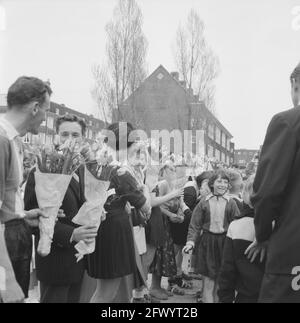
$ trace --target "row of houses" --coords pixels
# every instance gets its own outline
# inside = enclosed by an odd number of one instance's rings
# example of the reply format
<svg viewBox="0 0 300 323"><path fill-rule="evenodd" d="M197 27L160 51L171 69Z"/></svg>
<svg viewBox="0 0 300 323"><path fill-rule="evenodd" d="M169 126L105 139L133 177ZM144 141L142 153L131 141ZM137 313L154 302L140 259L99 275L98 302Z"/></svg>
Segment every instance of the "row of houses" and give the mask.
<svg viewBox="0 0 300 323"><path fill-rule="evenodd" d="M171 133L174 130L178 130L183 134L187 129L192 133L191 140L192 152L197 152L204 156L210 157L229 165L234 163L234 143L232 142L233 136L219 120L208 110L203 102L199 100L198 96L193 94L193 90L187 88L185 82L179 80L179 73L175 72L169 73L161 64L122 104L119 108L113 111L113 120L126 121L131 122L136 128L144 130L150 138L153 130L165 130ZM58 116L68 113L77 115L85 120L87 124L87 139L92 141L96 138L98 133L105 127L105 123L91 115L87 115L69 108L64 105L51 102L50 110L47 114L46 121L41 125L40 134L36 135L29 134L24 137L24 141L28 143L33 144L38 141L44 143L51 143L55 134L55 121ZM0 104L0 114L6 112L6 105L2 96L2 105ZM171 146L171 152L176 150L176 143L173 138ZM199 138L197 131L201 134Z"/></svg>
<svg viewBox="0 0 300 323"><path fill-rule="evenodd" d="M101 129L105 128L106 124L101 120L96 118L92 115L87 115L75 110L71 109L67 107L63 104L58 104L54 102L50 102L50 110L47 112L46 119L42 124L38 135L33 135L29 133L22 138L25 143L34 144L40 143L45 144L52 144L53 140L56 133L56 121L57 117L67 114L74 114L81 118L85 120L87 127L86 136L87 140L91 142L95 140ZM7 108L4 95L3 94L0 103L0 115L5 113Z"/></svg>

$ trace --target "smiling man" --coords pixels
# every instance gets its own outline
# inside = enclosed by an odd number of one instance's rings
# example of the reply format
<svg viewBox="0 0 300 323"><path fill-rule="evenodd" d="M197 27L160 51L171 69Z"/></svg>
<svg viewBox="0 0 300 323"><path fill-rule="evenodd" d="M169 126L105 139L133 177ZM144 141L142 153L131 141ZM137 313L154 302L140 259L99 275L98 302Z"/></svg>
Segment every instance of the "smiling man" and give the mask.
<svg viewBox="0 0 300 323"><path fill-rule="evenodd" d="M79 302L80 293L84 270L84 260L77 262L75 255L77 252L74 246L78 241L93 239L97 234L97 228L90 226L85 226L79 227L72 222L73 217L76 216L85 199L84 194L84 168L82 165L73 176L64 198L61 208L66 217L60 217L57 222L54 229L53 241L50 254L45 257L41 257L37 252L36 259L37 278L40 282L41 299L40 303L75 303ZM75 140L80 144L85 136L86 128L85 121L75 115L67 114L58 118L56 122L56 128L60 143L62 144L69 140ZM25 190L25 209L29 209L34 208L38 205L35 192L35 187L34 170L30 173ZM36 240L37 247L39 236Z"/></svg>
<svg viewBox="0 0 300 323"><path fill-rule="evenodd" d="M30 274L30 265L32 248L31 243L31 231L29 226L38 226L38 217L43 214L39 209L35 209L28 211L24 211L23 198L22 200L20 185L23 179L23 149L20 137L29 132L37 135L41 123L45 120L45 115L50 106L50 96L52 92L48 84L35 77L26 77L24 76L17 79L11 86L8 91L7 98L7 104L8 108L4 117L0 119L0 220L5 226L5 238L8 254L14 270L15 277L23 292L26 298L28 293ZM20 294L17 290L13 275L10 271L10 267L5 254L4 238L0 236L1 251L0 256L0 266L6 268L6 277L10 277L6 290L1 292L2 301L7 302L20 300ZM0 229L0 235L4 231Z"/></svg>

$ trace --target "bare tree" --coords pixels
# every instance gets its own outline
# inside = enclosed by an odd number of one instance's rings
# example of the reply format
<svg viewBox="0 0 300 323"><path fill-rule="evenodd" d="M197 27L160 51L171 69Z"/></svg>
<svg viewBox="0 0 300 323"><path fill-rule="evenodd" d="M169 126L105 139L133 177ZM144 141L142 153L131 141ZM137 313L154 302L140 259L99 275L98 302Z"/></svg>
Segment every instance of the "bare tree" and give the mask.
<svg viewBox="0 0 300 323"><path fill-rule="evenodd" d="M205 102L206 106L214 113L214 96L215 90L213 82L218 75L219 71L219 63L218 59L207 44L204 33L204 23L197 12L193 8L188 15L187 23L185 27L179 26L177 32L175 50L175 59L176 65L182 78L186 83L188 88L193 89L195 94L199 95L199 99Z"/></svg>
<svg viewBox="0 0 300 323"><path fill-rule="evenodd" d="M146 76L146 65L145 61L147 49L147 42L142 30L142 24L143 18L142 13L135 0L120 0L114 10L113 17L106 26L107 41L106 48L106 61L103 68L98 67L92 69L97 73L93 73L95 80L95 87L93 91L95 100L99 104L105 103L105 107L100 109L110 110L115 108L117 115L110 113L106 113L118 120L122 118L122 112L119 107L127 97L134 92ZM99 84L104 81L105 84Z"/></svg>
<svg viewBox="0 0 300 323"><path fill-rule="evenodd" d="M109 123L112 119L112 114L114 106L115 99L114 94L113 87L108 76L107 70L104 66L100 67L102 66L95 64L92 67L92 74L94 78L95 82L94 86L91 92L92 96L96 103L99 109L100 117L105 123Z"/></svg>

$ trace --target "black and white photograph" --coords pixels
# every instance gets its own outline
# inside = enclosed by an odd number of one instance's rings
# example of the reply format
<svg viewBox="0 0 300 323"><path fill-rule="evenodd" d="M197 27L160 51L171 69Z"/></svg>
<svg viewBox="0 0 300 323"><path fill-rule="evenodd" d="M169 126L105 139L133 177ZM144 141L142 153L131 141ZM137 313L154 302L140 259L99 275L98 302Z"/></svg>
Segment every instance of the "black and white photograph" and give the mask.
<svg viewBox="0 0 300 323"><path fill-rule="evenodd" d="M98 304L98 319L117 318L131 320L139 318L199 318L204 303L300 303L300 4L299 0L0 0L0 303L46 303Z"/></svg>

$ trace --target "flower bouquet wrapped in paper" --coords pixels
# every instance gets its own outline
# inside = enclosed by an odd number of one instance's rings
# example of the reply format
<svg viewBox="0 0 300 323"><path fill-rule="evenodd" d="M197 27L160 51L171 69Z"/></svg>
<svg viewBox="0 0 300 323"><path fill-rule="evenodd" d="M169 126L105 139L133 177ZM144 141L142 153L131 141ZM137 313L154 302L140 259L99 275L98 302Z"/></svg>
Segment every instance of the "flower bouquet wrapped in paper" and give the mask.
<svg viewBox="0 0 300 323"><path fill-rule="evenodd" d="M101 180L96 177L85 167L85 194L86 202L82 205L77 214L73 219L72 222L79 225L91 225L95 226L99 228L101 221L105 219L105 215L103 207L106 201L107 197L107 190L109 186L110 181ZM92 243L88 243L82 240L76 244L75 248L79 252L76 256L78 262L82 259L85 254L89 254L94 252L95 248L95 238Z"/></svg>
<svg viewBox="0 0 300 323"><path fill-rule="evenodd" d="M108 196L108 192L110 173L113 167L110 164L113 159L108 147L100 141L96 141L91 146L87 145L81 151L81 153L84 157L86 161L85 176L84 184L85 188L85 195L86 201L82 206L75 217L73 218L72 222L79 225L89 225L99 227L102 221L105 220L105 212L103 208ZM76 255L78 262L82 259L84 255L93 253L95 249L95 239L91 242L81 241L77 243L75 247L78 253Z"/></svg>
<svg viewBox="0 0 300 323"><path fill-rule="evenodd" d="M38 161L38 166L35 175L35 191L39 207L48 217L41 218L39 223L40 237L37 251L42 256L46 256L50 253L54 229L59 209L63 201L66 192L71 180L72 176L83 162L83 160L78 150L78 146L74 142L68 141L65 144L59 147L59 151L51 147L43 147L37 157Z"/></svg>

